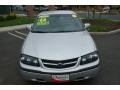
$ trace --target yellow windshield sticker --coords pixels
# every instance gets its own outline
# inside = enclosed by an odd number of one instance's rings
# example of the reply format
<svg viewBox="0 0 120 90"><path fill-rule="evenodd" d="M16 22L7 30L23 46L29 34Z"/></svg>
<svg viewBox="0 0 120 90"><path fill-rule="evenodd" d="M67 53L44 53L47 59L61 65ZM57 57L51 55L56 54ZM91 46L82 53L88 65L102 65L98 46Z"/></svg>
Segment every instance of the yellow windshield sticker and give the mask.
<svg viewBox="0 0 120 90"><path fill-rule="evenodd" d="M78 16L74 14L71 16L75 18Z"/></svg>
<svg viewBox="0 0 120 90"><path fill-rule="evenodd" d="M41 16L38 18L37 25L48 25L49 24L48 17L49 16Z"/></svg>

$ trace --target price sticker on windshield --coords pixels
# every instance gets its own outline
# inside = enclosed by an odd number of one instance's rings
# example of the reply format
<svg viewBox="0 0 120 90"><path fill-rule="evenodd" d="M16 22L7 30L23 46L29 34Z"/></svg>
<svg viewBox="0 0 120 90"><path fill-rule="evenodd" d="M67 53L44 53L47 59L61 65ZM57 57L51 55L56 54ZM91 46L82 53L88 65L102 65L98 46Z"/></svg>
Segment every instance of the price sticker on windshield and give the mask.
<svg viewBox="0 0 120 90"><path fill-rule="evenodd" d="M37 25L39 26L44 25L48 25L49 24L48 17L50 16L41 16L38 18Z"/></svg>

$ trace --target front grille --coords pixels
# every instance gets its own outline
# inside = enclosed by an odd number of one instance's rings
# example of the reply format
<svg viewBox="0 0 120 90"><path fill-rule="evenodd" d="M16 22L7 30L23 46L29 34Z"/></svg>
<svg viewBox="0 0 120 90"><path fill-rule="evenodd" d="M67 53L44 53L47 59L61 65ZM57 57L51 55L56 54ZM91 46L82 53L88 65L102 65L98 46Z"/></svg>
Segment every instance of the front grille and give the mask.
<svg viewBox="0 0 120 90"><path fill-rule="evenodd" d="M78 58L72 58L74 59L63 60L59 61L51 60L42 59L42 62L45 67L50 68L60 69L64 68L68 68L73 67L77 64Z"/></svg>

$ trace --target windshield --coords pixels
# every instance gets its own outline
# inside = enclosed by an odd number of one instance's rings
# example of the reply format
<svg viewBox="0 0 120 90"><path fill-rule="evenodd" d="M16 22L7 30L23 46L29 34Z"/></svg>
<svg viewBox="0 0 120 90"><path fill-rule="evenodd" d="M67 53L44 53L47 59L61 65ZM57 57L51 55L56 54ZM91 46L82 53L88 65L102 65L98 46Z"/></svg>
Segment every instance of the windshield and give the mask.
<svg viewBox="0 0 120 90"><path fill-rule="evenodd" d="M68 14L70 15L66 14L60 14L58 15L54 15L44 16L40 16L36 19L34 25L33 23L33 28L32 32L44 33L48 33L61 32L70 32L83 31L84 29L84 27L82 23L77 17L76 15L72 15Z"/></svg>

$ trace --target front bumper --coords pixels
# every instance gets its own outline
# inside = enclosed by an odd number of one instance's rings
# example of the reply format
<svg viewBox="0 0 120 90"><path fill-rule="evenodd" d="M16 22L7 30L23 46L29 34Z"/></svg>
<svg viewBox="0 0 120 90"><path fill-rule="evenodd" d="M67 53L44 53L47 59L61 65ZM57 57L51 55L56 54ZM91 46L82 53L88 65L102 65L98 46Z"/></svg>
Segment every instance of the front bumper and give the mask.
<svg viewBox="0 0 120 90"><path fill-rule="evenodd" d="M52 75L57 75L62 74L60 75L69 74L69 81L77 81L86 79L94 77L97 75L99 69L99 65L97 65L92 67L87 68L77 71L66 73L58 73L60 74L56 73L45 73L43 72L30 70L22 68L21 69L20 71L24 79L29 80L41 82L52 82Z"/></svg>

